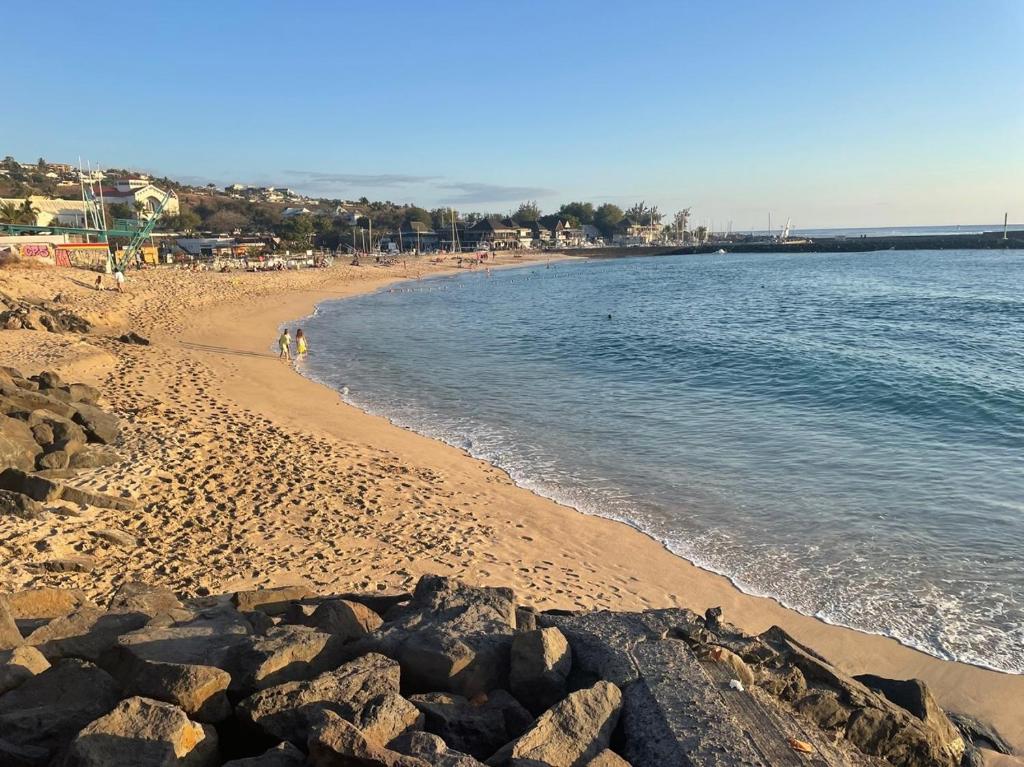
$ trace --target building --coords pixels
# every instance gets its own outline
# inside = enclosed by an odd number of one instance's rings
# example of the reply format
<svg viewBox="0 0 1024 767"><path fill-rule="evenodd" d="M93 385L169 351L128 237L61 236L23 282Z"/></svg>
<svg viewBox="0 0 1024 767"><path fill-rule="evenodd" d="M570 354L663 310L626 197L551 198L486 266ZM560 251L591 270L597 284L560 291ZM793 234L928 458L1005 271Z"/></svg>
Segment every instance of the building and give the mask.
<svg viewBox="0 0 1024 767"><path fill-rule="evenodd" d="M518 229L504 223L498 219L490 218L484 218L477 222L466 230L464 244L494 250L516 249L520 248Z"/></svg>
<svg viewBox="0 0 1024 767"><path fill-rule="evenodd" d="M440 246L440 235L428 225L420 221L411 221L402 225L400 232L400 244L407 250L417 250L422 253L427 252L436 252Z"/></svg>
<svg viewBox="0 0 1024 767"><path fill-rule="evenodd" d="M86 222L85 212L86 204L80 200L54 199L36 195L27 198L36 213L35 225L44 227L51 226L84 227ZM24 204L25 198L0 198L0 204L9 203L19 207Z"/></svg>
<svg viewBox="0 0 1024 767"><path fill-rule="evenodd" d="M141 215L146 218L151 217L158 207L166 194L170 195L161 215L168 216L176 215L181 211L176 193L172 191L168 193L155 186L148 180L139 178L117 180L113 186L101 188L102 202L107 205L118 204L126 205L134 210L137 204L141 205Z"/></svg>
<svg viewBox="0 0 1024 767"><path fill-rule="evenodd" d="M649 245L661 237L661 227L656 224L641 224L626 217L618 226L618 230L613 236L613 244L620 246L638 246Z"/></svg>
<svg viewBox="0 0 1024 767"><path fill-rule="evenodd" d="M282 215L283 218L293 218L302 215L308 215L314 212L306 207L288 207L283 210Z"/></svg>

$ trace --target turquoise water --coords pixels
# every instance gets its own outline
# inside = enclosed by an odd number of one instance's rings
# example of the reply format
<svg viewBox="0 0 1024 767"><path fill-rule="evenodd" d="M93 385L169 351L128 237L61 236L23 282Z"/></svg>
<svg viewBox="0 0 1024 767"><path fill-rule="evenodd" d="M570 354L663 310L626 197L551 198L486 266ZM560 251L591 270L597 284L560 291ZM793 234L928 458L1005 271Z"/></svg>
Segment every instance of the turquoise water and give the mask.
<svg viewBox="0 0 1024 767"><path fill-rule="evenodd" d="M731 578L739 587L831 622L888 635L938 656L1024 673L1024 258L1024 251L889 251L851 254L686 256L560 263L408 283L390 291L324 304L304 323L313 350L304 370L366 409L458 446L505 469L520 484L584 511L627 521L667 544L675 553Z"/></svg>

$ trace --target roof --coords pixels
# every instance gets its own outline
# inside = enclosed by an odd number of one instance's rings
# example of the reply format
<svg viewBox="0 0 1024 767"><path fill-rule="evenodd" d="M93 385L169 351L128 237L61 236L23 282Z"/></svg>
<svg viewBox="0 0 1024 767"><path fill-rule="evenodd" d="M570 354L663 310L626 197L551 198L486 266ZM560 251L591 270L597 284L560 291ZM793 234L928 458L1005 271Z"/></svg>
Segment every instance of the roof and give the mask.
<svg viewBox="0 0 1024 767"><path fill-rule="evenodd" d="M81 214L85 209L85 204L80 200L53 199L37 195L33 195L28 198L33 208L40 212L55 215L72 212ZM0 203L12 203L18 206L22 205L26 198L1 198Z"/></svg>
<svg viewBox="0 0 1024 767"><path fill-rule="evenodd" d="M421 234L435 234L434 229L421 221L410 221L402 225L401 229L404 231L409 231Z"/></svg>
<svg viewBox="0 0 1024 767"><path fill-rule="evenodd" d="M490 218L486 218L479 221L471 227L472 230L479 231L490 231L494 232L503 231L511 231L512 228L498 221Z"/></svg>

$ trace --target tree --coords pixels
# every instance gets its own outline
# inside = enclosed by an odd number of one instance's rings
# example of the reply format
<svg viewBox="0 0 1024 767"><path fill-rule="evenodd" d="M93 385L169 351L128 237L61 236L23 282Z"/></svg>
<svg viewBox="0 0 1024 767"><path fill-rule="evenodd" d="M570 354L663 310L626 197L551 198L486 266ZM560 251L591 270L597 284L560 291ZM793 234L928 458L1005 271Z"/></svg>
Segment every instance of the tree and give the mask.
<svg viewBox="0 0 1024 767"><path fill-rule="evenodd" d="M581 224L594 224L595 210L593 204L588 202L571 202L561 206L559 213L562 218L572 218Z"/></svg>
<svg viewBox="0 0 1024 767"><path fill-rule="evenodd" d="M646 207L644 200L626 210L625 216L637 223L643 225L656 225L662 220L663 216L658 210L657 206Z"/></svg>
<svg viewBox="0 0 1024 767"><path fill-rule="evenodd" d="M433 221L431 213L424 209L416 206L412 206L406 209L404 223L409 224L415 222L421 223L429 227L433 227Z"/></svg>
<svg viewBox="0 0 1024 767"><path fill-rule="evenodd" d="M610 237L624 217L623 211L617 206L613 204L607 203L598 207L595 212L593 222L605 237Z"/></svg>
<svg viewBox="0 0 1024 767"><path fill-rule="evenodd" d="M708 231L705 226L699 226L694 232L694 237L698 243L704 243L707 239Z"/></svg>
<svg viewBox="0 0 1024 767"><path fill-rule="evenodd" d="M527 201L520 204L518 208L511 218L519 224L526 224L534 222L540 218L541 212L539 207L535 201Z"/></svg>
<svg viewBox="0 0 1024 767"><path fill-rule="evenodd" d="M432 228L436 231L448 231L451 225L452 216L458 215L455 212L447 208L435 208L430 211L430 215Z"/></svg>
<svg viewBox="0 0 1024 767"><path fill-rule="evenodd" d="M107 218L112 222L117 219L128 219L135 218L132 207L123 203L106 204L107 212Z"/></svg>
<svg viewBox="0 0 1024 767"><path fill-rule="evenodd" d="M37 220L38 210L33 207L29 199L25 199L20 205L12 201L0 204L0 221L11 224L32 225L36 224Z"/></svg>
<svg viewBox="0 0 1024 767"><path fill-rule="evenodd" d="M678 234L679 233L683 233L687 231L689 218L691 213L690 208L685 208L675 213L673 219L673 223Z"/></svg>
<svg viewBox="0 0 1024 767"><path fill-rule="evenodd" d="M298 215L284 220L274 228L280 237L287 241L296 243L307 244L314 232L313 224L308 215Z"/></svg>
<svg viewBox="0 0 1024 767"><path fill-rule="evenodd" d="M228 233L245 228L249 224L249 219L245 216L232 210L224 209L213 214L206 222L207 226L214 232L221 232Z"/></svg>
<svg viewBox="0 0 1024 767"><path fill-rule="evenodd" d="M45 172L47 165L44 158L40 157L37 162L37 167L40 172Z"/></svg>

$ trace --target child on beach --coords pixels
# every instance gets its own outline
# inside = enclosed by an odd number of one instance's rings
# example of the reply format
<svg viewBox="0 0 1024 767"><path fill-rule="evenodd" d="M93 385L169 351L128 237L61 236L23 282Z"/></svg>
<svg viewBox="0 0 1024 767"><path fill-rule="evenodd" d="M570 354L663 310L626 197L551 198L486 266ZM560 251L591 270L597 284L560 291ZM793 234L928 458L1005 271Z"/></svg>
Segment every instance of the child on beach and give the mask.
<svg viewBox="0 0 1024 767"><path fill-rule="evenodd" d="M291 360L290 346L291 340L289 331L286 327L279 339L280 358Z"/></svg>
<svg viewBox="0 0 1024 767"><path fill-rule="evenodd" d="M124 286L126 279L124 273L119 269L114 271L114 276L118 292L123 294L124 290Z"/></svg>
<svg viewBox="0 0 1024 767"><path fill-rule="evenodd" d="M296 357L304 357L307 353L307 345L306 338L302 329L301 328L296 331Z"/></svg>
<svg viewBox="0 0 1024 767"><path fill-rule="evenodd" d="M102 280L103 276L102 274L98 274L95 283L95 290L103 290Z"/></svg>

